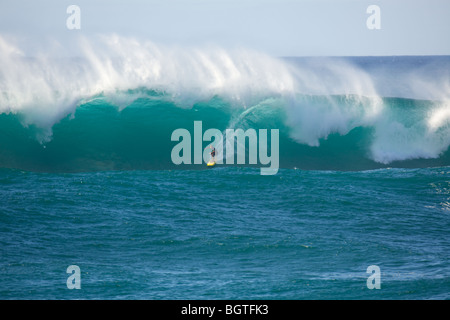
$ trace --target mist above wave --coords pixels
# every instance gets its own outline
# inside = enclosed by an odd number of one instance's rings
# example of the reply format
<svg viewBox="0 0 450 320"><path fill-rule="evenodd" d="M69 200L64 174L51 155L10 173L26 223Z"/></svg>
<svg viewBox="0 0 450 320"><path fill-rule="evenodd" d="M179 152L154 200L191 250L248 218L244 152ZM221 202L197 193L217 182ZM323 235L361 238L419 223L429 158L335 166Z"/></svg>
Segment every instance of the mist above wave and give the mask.
<svg viewBox="0 0 450 320"><path fill-rule="evenodd" d="M316 66L310 63L295 66L282 59L272 57L263 53L241 48L229 50L214 46L193 47L165 46L116 35L103 35L89 38L79 37L77 44L80 54L78 59L68 59L54 58L59 55L58 46L54 46L46 51L37 51L33 57L26 57L18 46L0 36L0 89L2 93L0 103L0 112L23 112L25 124L35 124L42 127L50 126L68 114L72 113L79 102L100 93L111 96L120 91L142 87L163 91L172 96L174 100L182 106L190 106L195 102L219 95L227 98L238 106L245 107L262 97L274 95L291 95L295 93L314 94L345 94L376 95L369 77L363 72L342 61L332 61Z"/></svg>

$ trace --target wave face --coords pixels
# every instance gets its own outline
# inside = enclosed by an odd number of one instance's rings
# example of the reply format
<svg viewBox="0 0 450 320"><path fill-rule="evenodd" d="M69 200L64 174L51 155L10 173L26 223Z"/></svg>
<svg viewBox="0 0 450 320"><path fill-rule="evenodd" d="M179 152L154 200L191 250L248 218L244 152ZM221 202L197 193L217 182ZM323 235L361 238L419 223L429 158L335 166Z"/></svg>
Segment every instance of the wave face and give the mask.
<svg viewBox="0 0 450 320"><path fill-rule="evenodd" d="M96 40L80 38L81 56L76 58L55 58L57 53L50 52L30 58L25 56L17 45L0 37L0 167L37 171L68 172L107 170L160 169L180 168L172 163L171 152L176 143L170 140L174 129L185 128L193 134L193 121L203 121L203 131L215 127L223 132L227 129L280 129L279 153L280 167L320 170L364 170L388 167L450 166L450 57L277 58L244 49L226 50L214 47L194 48L166 47L116 36L103 36ZM181 168L202 168L201 164Z"/></svg>

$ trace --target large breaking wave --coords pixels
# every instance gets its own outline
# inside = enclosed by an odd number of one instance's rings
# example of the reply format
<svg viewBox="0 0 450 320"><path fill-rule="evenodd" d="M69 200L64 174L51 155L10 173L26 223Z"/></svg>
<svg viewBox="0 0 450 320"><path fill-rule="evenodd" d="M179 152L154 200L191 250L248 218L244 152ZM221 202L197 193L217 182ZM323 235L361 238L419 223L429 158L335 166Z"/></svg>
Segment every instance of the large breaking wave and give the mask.
<svg viewBox="0 0 450 320"><path fill-rule="evenodd" d="M228 50L212 46L198 47L172 47L111 35L93 39L79 38L80 57L58 58L58 52L37 53L32 57L26 56L13 41L0 36L0 167L61 172L104 170L161 169L176 168L169 157L174 144L170 139L172 131L178 128L193 130L193 121L202 120L204 129L215 128L224 131L228 128L280 129L280 166L308 169L361 170L390 166L413 167L450 165L450 57L274 58L259 52L239 48Z"/></svg>

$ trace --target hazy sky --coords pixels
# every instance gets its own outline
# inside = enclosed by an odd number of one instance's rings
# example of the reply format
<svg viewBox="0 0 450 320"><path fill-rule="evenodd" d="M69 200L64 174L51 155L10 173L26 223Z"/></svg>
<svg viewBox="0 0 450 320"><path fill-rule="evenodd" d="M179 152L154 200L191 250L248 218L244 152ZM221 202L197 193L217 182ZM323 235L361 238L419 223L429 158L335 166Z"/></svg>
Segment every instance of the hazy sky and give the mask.
<svg viewBox="0 0 450 320"><path fill-rule="evenodd" d="M263 51L276 56L331 55L403 55L450 54L450 0L236 0L162 0L158 1L130 0L35 0L0 0L0 35L19 39L31 49L35 43L57 42L68 48L78 35L109 34L113 33L145 39L158 43L188 45L216 44L222 46L242 46ZM66 20L71 15L66 12L67 6L77 4L81 10L79 30L68 30ZM379 5L381 29L370 30L365 23L370 15L366 11L370 5Z"/></svg>

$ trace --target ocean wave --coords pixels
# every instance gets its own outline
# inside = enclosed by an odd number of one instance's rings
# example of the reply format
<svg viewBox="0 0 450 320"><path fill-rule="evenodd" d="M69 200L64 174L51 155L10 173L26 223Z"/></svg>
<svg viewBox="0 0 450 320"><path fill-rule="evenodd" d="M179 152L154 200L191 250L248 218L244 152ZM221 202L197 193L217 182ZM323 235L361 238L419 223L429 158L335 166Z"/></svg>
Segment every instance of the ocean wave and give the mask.
<svg viewBox="0 0 450 320"><path fill-rule="evenodd" d="M205 128L216 128L224 132L228 128L280 129L280 166L313 169L362 170L389 166L419 166L449 165L450 125L450 59L446 57L422 57L420 61L409 58L385 59L313 58L276 58L246 49L227 50L211 46L196 48L161 46L150 42L111 35L94 39L80 38L79 44L82 54L76 58L54 58L58 55L53 51L27 58L15 43L0 36L0 166L42 171L72 171L171 168L170 151L173 146L170 135L177 127L192 130L194 121L202 120Z"/></svg>

